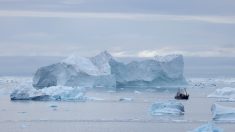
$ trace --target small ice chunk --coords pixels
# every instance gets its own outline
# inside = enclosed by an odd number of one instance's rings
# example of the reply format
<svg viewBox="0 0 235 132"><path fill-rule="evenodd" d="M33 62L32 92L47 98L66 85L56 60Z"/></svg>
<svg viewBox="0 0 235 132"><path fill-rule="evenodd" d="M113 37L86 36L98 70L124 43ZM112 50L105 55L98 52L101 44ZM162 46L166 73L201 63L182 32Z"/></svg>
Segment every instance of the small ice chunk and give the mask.
<svg viewBox="0 0 235 132"><path fill-rule="evenodd" d="M141 92L136 90L133 92L136 94L141 94Z"/></svg>
<svg viewBox="0 0 235 132"><path fill-rule="evenodd" d="M133 101L133 99L132 98L124 97L125 98L120 98L119 101Z"/></svg>
<svg viewBox="0 0 235 132"><path fill-rule="evenodd" d="M216 104L213 104L211 108L211 109L213 116L213 120L218 121L233 121L231 122L235 121L235 108L233 107L227 107Z"/></svg>
<svg viewBox="0 0 235 132"><path fill-rule="evenodd" d="M220 128L214 127L216 126L212 123L208 123L206 124L205 124L199 127L192 131L190 132L222 132L224 131Z"/></svg>
<svg viewBox="0 0 235 132"><path fill-rule="evenodd" d="M154 115L183 115L184 113L184 105L181 103L176 101L170 100L168 101L156 101L151 107L151 114Z"/></svg>
<svg viewBox="0 0 235 132"><path fill-rule="evenodd" d="M224 87L224 88L214 90L216 91L208 95L209 98L228 98L233 99L231 98L235 99L235 88L228 87Z"/></svg>
<svg viewBox="0 0 235 132"><path fill-rule="evenodd" d="M31 83L24 83L20 85L11 93L10 97L12 101L13 100L84 100L84 91L82 88L78 87L59 86L57 86L47 87L43 89L35 89L32 85Z"/></svg>

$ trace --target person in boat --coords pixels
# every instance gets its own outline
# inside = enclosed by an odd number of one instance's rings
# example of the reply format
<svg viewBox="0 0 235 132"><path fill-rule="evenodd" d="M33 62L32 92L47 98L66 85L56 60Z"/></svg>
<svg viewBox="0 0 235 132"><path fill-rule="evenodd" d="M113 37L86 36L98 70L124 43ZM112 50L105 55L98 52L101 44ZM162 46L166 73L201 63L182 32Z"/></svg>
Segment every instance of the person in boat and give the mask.
<svg viewBox="0 0 235 132"><path fill-rule="evenodd" d="M189 94L187 93L186 89L182 90L184 89L179 89L175 97L175 99L188 99L189 98Z"/></svg>

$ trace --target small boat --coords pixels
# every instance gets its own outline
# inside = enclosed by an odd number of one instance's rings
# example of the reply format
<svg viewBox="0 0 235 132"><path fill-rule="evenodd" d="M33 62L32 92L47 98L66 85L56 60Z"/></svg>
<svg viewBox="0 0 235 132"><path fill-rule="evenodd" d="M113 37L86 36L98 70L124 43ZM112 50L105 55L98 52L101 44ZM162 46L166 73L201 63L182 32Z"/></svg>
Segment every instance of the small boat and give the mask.
<svg viewBox="0 0 235 132"><path fill-rule="evenodd" d="M189 95L186 90L185 88L183 89L179 89L175 97L175 99L182 100L188 100L189 99Z"/></svg>

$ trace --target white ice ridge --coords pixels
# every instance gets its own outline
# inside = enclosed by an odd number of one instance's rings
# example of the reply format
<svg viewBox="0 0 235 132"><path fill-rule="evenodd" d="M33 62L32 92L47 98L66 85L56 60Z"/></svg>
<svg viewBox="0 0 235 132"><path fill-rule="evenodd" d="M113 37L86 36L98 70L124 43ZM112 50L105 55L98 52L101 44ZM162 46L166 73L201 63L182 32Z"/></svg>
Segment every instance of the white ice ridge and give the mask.
<svg viewBox="0 0 235 132"><path fill-rule="evenodd" d="M215 127L215 124L210 122L210 123L205 124L197 128L192 131L189 132L222 132L224 131L220 128Z"/></svg>
<svg viewBox="0 0 235 132"><path fill-rule="evenodd" d="M38 89L51 86L56 86L58 85L75 87L78 86L82 87L95 88L104 87L113 89L123 87L153 86L170 85L185 85L186 83L183 73L184 64L182 55L175 55L163 57L160 59L151 59L140 61L133 61L127 64L120 62L116 61L106 50L94 57L89 58L77 56L73 55L58 63L43 67L39 68L34 76L33 81L33 86Z"/></svg>
<svg viewBox="0 0 235 132"><path fill-rule="evenodd" d="M168 101L156 101L151 107L151 114L154 115L183 115L184 113L184 105L182 103L172 100Z"/></svg>
<svg viewBox="0 0 235 132"><path fill-rule="evenodd" d="M88 74L89 75L99 76L100 75L107 75L111 74L111 68L110 70L109 60L113 58L112 57L107 51L105 51L96 56L91 58L81 57L77 55L72 55L61 61L61 63L66 63L64 64L72 65L77 71L78 72L83 72Z"/></svg>
<svg viewBox="0 0 235 132"><path fill-rule="evenodd" d="M213 104L211 108L211 109L213 116L213 120L218 121L225 121L232 122L230 121L234 122L235 120L235 108L233 107L227 107L216 104Z"/></svg>
<svg viewBox="0 0 235 132"><path fill-rule="evenodd" d="M14 89L10 96L11 98L11 100L65 100L77 100L81 101L85 100L84 91L84 90L78 87L59 86L55 86L49 87L42 89L35 89L30 82L25 82Z"/></svg>
<svg viewBox="0 0 235 132"><path fill-rule="evenodd" d="M224 87L224 88L217 89L212 93L207 96L210 98L219 98L230 99L228 100L232 99L231 100L235 99L235 88L228 87Z"/></svg>

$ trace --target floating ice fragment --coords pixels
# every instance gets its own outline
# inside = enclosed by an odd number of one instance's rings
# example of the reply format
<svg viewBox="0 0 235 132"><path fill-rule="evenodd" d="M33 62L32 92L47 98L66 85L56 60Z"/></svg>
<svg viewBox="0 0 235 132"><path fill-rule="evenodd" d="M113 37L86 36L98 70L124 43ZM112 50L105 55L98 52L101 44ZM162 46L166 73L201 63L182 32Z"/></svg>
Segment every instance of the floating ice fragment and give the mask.
<svg viewBox="0 0 235 132"><path fill-rule="evenodd" d="M189 132L223 132L223 130L219 128L215 127L214 123L207 123L209 124L205 124L199 127L192 131Z"/></svg>
<svg viewBox="0 0 235 132"><path fill-rule="evenodd" d="M213 120L218 121L223 121L227 122L226 121L230 122L234 122L235 120L235 108L233 107L227 107L216 104L213 104L211 108L211 109L213 116Z"/></svg>
<svg viewBox="0 0 235 132"><path fill-rule="evenodd" d="M212 93L207 96L210 98L226 98L229 99L227 98L234 99L235 99L235 88L228 87L224 87L224 88L217 89Z"/></svg>
<svg viewBox="0 0 235 132"><path fill-rule="evenodd" d="M25 82L20 85L12 92L10 96L11 100L50 100L77 100L81 101L85 100L84 94L85 94L83 89L78 87L59 86L45 87L47 88L41 89L35 89L32 85L31 83Z"/></svg>
<svg viewBox="0 0 235 132"><path fill-rule="evenodd" d="M151 107L151 114L154 115L183 115L184 113L184 107L182 103L172 100L168 101L156 101Z"/></svg>

